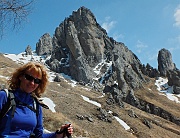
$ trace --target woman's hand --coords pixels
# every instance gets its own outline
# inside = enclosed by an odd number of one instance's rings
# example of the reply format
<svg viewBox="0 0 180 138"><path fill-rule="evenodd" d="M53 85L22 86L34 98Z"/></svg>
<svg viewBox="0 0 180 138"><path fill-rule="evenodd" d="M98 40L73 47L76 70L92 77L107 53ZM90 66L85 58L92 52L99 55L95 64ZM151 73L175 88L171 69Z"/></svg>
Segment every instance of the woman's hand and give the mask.
<svg viewBox="0 0 180 138"><path fill-rule="evenodd" d="M62 125L60 131L57 131L56 134L56 138L64 138L66 135L68 138L72 138L71 135L72 133L73 135L73 129L72 124L64 124L66 125Z"/></svg>

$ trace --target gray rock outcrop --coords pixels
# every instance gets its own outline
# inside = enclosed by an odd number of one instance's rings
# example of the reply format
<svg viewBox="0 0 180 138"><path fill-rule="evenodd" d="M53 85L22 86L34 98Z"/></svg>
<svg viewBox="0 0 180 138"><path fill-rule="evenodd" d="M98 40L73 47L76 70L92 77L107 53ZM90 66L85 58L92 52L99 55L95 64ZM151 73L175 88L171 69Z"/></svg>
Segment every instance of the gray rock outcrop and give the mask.
<svg viewBox="0 0 180 138"><path fill-rule="evenodd" d="M148 62L146 66L145 67L144 63L142 67L140 67L143 74L152 78L155 78L160 76L160 75L159 71L155 68L153 68Z"/></svg>
<svg viewBox="0 0 180 138"><path fill-rule="evenodd" d="M161 76L169 78L168 79L168 85L173 87L173 93L176 94L180 94L180 70L175 67L177 66L173 63L171 53L167 50L163 48L163 49L160 50L158 56L158 69L160 73Z"/></svg>
<svg viewBox="0 0 180 138"><path fill-rule="evenodd" d="M167 71L170 70L174 70L175 68L175 66L172 60L172 56L170 52L164 48L160 50L158 54L158 69L160 73L160 75L166 77L167 75Z"/></svg>
<svg viewBox="0 0 180 138"><path fill-rule="evenodd" d="M28 55L32 55L32 50L30 45L29 44L25 50L25 54Z"/></svg>
<svg viewBox="0 0 180 138"><path fill-rule="evenodd" d="M37 55L50 55L52 51L52 39L50 35L51 34L46 33L38 40L40 41L36 43L36 51Z"/></svg>
<svg viewBox="0 0 180 138"><path fill-rule="evenodd" d="M120 43L115 43L113 51L113 57L114 71L115 71L117 76L118 88L124 92L126 92L131 89L134 89L142 87L142 83L146 81L140 69L141 63L140 61L135 54L134 54L129 50L128 49L124 44Z"/></svg>
<svg viewBox="0 0 180 138"><path fill-rule="evenodd" d="M176 69L177 70L169 70L167 73L168 80L168 84L169 86L173 86L173 93L176 94L180 94L180 70Z"/></svg>
<svg viewBox="0 0 180 138"><path fill-rule="evenodd" d="M57 74L54 79L55 82L61 82L61 79L59 75Z"/></svg>

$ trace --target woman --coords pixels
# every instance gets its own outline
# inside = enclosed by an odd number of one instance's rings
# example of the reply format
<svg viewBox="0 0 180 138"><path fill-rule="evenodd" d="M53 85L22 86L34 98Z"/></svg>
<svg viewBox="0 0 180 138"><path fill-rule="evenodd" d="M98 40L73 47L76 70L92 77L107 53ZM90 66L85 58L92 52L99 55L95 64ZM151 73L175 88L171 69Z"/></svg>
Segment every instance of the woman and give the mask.
<svg viewBox="0 0 180 138"><path fill-rule="evenodd" d="M40 104L37 104L37 113L32 110L26 106L24 105L27 105L34 108L34 100L35 98L39 98L44 92L45 91L48 80L48 76L45 68L42 64L34 62L30 62L26 64L25 64L17 69L16 70L8 81L9 87L9 89L13 92L15 99L16 102L22 104L16 104L16 106L13 119L12 117L11 119L10 111L3 117L0 123L0 137L30 137L32 133L36 138L62 138L67 134L72 134L73 130L72 125L70 125L66 124L61 126L61 130L53 133L44 134L43 131L43 122L42 117L43 119L42 110ZM0 92L0 111L7 101L7 95L3 90L1 91ZM67 130L66 132L59 134L62 130ZM7 124L8 120L10 120L10 124ZM10 125L10 128L8 128L8 125Z"/></svg>

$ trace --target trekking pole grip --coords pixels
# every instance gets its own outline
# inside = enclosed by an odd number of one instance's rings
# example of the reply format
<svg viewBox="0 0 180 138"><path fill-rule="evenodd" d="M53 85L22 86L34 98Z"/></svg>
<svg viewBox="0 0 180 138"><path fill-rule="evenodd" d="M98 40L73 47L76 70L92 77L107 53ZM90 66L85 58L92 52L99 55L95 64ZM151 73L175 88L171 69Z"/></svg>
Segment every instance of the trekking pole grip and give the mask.
<svg viewBox="0 0 180 138"><path fill-rule="evenodd" d="M72 138L71 134L68 132L68 129L66 129L66 134L68 138ZM70 122L69 125L70 127Z"/></svg>

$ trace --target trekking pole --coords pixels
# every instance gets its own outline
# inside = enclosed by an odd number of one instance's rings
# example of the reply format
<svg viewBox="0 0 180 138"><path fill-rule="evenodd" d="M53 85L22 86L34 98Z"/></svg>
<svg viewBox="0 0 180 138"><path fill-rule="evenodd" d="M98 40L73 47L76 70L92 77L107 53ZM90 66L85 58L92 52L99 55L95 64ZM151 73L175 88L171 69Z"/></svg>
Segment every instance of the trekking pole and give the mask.
<svg viewBox="0 0 180 138"><path fill-rule="evenodd" d="M66 129L66 134L68 138L72 138L71 134L68 132L68 126ZM70 128L71 123L68 122L64 123L69 125Z"/></svg>

